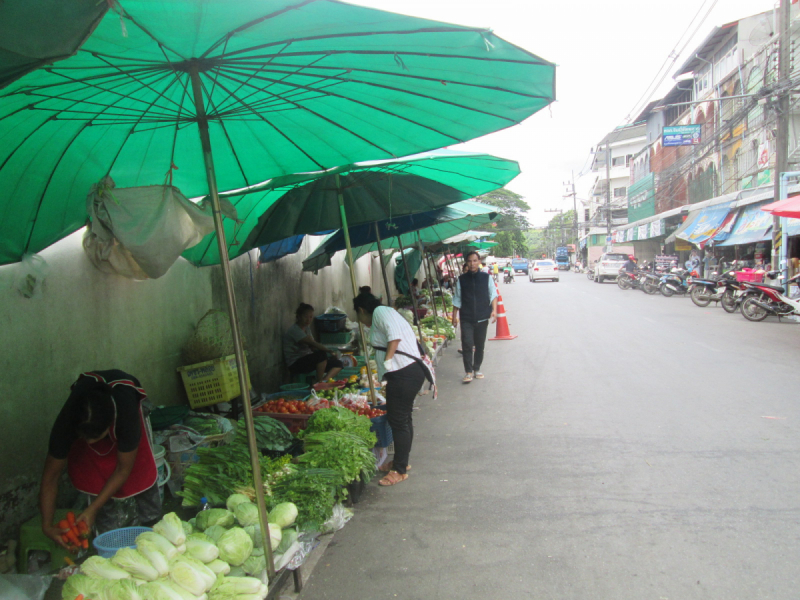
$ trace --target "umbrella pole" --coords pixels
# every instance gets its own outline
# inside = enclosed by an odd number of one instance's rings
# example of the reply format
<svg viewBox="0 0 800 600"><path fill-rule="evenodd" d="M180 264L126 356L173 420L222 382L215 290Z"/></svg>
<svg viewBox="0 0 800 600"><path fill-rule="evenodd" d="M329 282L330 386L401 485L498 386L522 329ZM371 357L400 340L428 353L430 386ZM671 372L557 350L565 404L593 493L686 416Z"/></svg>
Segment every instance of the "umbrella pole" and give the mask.
<svg viewBox="0 0 800 600"><path fill-rule="evenodd" d="M353 255L346 216L346 212L342 194L339 174L335 174L336 182L341 222L342 230L345 238L347 257L350 269L350 275L354 298L358 296L358 288L355 275ZM368 382L372 404L377 406L377 396L370 366L370 359L368 351L367 340L363 325L356 314L359 329L360 337L365 357Z"/></svg>
<svg viewBox="0 0 800 600"><path fill-rule="evenodd" d="M410 274L407 263L407 258L405 255L404 248L400 235L397 238L403 261L404 271L405 273L414 312L419 335L419 341L423 348L428 348L424 343L424 337L422 332L417 302L416 298L411 288L412 284L412 280Z"/></svg>
<svg viewBox="0 0 800 600"><path fill-rule="evenodd" d="M247 439L262 538L265 542L267 571L270 581L275 575L273 555L269 541L268 522L260 462L260 453L257 447L254 426L254 422L250 398L250 390L247 379L247 367L241 337L229 261L228 252L221 212L207 118L202 93L202 85L197 66L193 65L190 71L191 82L209 191L212 201L213 215L226 294L239 379Z"/></svg>
<svg viewBox="0 0 800 600"><path fill-rule="evenodd" d="M428 263L428 258L424 250L424 246L422 241L421 234L417 230L417 235L422 256L425 272L427 276L428 289L433 307L434 317L434 327L436 335L439 336L438 319L438 314L436 304L436 300L431 282L430 267Z"/></svg>
<svg viewBox="0 0 800 600"><path fill-rule="evenodd" d="M392 306L392 301L390 287L385 265L384 262L383 252L377 220L373 225L378 249L381 269L387 296L387 306Z"/></svg>

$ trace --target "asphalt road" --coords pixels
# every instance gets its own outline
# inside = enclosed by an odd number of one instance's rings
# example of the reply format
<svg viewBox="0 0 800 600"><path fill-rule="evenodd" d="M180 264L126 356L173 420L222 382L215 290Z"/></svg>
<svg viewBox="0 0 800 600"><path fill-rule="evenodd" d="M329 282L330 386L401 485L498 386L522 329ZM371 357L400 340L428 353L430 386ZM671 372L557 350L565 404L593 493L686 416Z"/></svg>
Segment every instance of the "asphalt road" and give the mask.
<svg viewBox="0 0 800 600"><path fill-rule="evenodd" d="M356 517L334 536L301 595L302 600L387 599L597 599L622 600L797 599L800 595L800 426L798 352L800 329L796 323L752 323L715 307L696 308L688 298L652 296L590 281L583 275L562 272L560 283L529 283L525 278L501 287L512 333L520 335L515 341L489 341L484 380L462 385L463 368L453 346L439 365L440 399L419 399L410 479L392 488L379 488L374 480L356 507Z"/></svg>

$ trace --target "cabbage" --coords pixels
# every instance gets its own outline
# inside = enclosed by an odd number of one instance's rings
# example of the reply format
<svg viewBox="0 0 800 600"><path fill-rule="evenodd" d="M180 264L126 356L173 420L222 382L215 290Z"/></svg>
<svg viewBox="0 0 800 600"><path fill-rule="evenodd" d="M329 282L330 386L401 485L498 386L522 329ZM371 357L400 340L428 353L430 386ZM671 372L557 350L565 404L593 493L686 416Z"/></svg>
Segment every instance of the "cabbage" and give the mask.
<svg viewBox="0 0 800 600"><path fill-rule="evenodd" d="M196 528L202 531L213 525L219 525L226 528L232 526L234 523L234 513L226 509L216 508L212 508L210 509L199 512L196 518Z"/></svg>
<svg viewBox="0 0 800 600"><path fill-rule="evenodd" d="M244 528L253 541L254 547L258 548L263 546L261 529L259 525L254 525ZM281 529L275 524L272 523L268 525L269 534L271 539L271 546L273 550L277 547L281 540L282 536Z"/></svg>
<svg viewBox="0 0 800 600"><path fill-rule="evenodd" d="M231 577L242 577L246 576L246 574L244 570L241 566L231 566L230 571L227 575Z"/></svg>
<svg viewBox="0 0 800 600"><path fill-rule="evenodd" d="M136 583L131 579L126 579L122 580L118 580L109 583L102 592L93 594L92 600L144 600Z"/></svg>
<svg viewBox="0 0 800 600"><path fill-rule="evenodd" d="M126 547L119 549L111 560L114 565L128 572L134 577L148 581L153 581L159 578L158 570L148 561L148 559L135 549Z"/></svg>
<svg viewBox="0 0 800 600"><path fill-rule="evenodd" d="M201 541L211 543L213 543L213 541L206 533L202 532L196 532L187 536L187 542L190 540Z"/></svg>
<svg viewBox="0 0 800 600"><path fill-rule="evenodd" d="M270 511L268 518L268 522L277 524L281 529L286 528L294 524L298 515L298 508L293 502L285 502L277 505Z"/></svg>
<svg viewBox="0 0 800 600"><path fill-rule="evenodd" d="M143 585L140 589L141 596L149 600L197 600L197 596L189 593L167 580L160 580Z"/></svg>
<svg viewBox="0 0 800 600"><path fill-rule="evenodd" d="M227 509L234 512L237 506L242 503L250 503L251 501L249 497L243 494L233 494L227 499L226 503Z"/></svg>
<svg viewBox="0 0 800 600"><path fill-rule="evenodd" d="M257 524L259 520L258 508L255 504L243 502L236 506L234 512L236 519L241 526L245 527Z"/></svg>
<svg viewBox="0 0 800 600"><path fill-rule="evenodd" d="M169 577L173 582L194 595L198 596L209 590L216 580L216 575L204 565L190 557L178 557L170 563L170 570Z"/></svg>
<svg viewBox="0 0 800 600"><path fill-rule="evenodd" d="M199 560L204 563L208 563L218 558L219 554L219 550L217 546L204 535L202 537L207 539L201 539L200 535L194 534L187 539L186 544L187 549L186 554Z"/></svg>
<svg viewBox="0 0 800 600"><path fill-rule="evenodd" d="M153 527L154 532L160 534L177 547L185 543L186 538L181 521L174 512L167 514L157 523Z"/></svg>
<svg viewBox="0 0 800 600"><path fill-rule="evenodd" d="M130 578L131 576L129 572L118 567L111 563L108 559L97 556L91 556L81 565L80 569L83 574L100 579L113 580Z"/></svg>
<svg viewBox="0 0 800 600"><path fill-rule="evenodd" d="M233 566L239 566L248 558L253 549L253 541L244 529L238 527L234 527L221 536L217 543L219 550L219 557Z"/></svg>
<svg viewBox="0 0 800 600"><path fill-rule="evenodd" d="M251 555L243 564L242 566L245 572L249 575L257 575L263 572L266 568L266 560L263 555L259 556Z"/></svg>
<svg viewBox="0 0 800 600"><path fill-rule="evenodd" d="M231 570L231 566L226 562L220 559L216 559L206 564L215 574L220 575L225 575L229 574Z"/></svg>
<svg viewBox="0 0 800 600"><path fill-rule="evenodd" d="M153 532L145 532L136 537L137 546L140 540L146 540L154 544L161 553L169 560L175 557L178 553L177 549L170 541L160 534Z"/></svg>
<svg viewBox="0 0 800 600"><path fill-rule="evenodd" d="M105 587L112 583L107 580L94 578L84 574L76 573L69 577L64 583L62 589L62 600L73 600L81 594L88 598L93 598L99 595Z"/></svg>
<svg viewBox="0 0 800 600"><path fill-rule="evenodd" d="M221 536L228 530L220 525L212 525L205 530L204 533L212 542L216 543Z"/></svg>
<svg viewBox="0 0 800 600"><path fill-rule="evenodd" d="M185 535L188 535L187 536L193 533L194 532L194 528L192 524L188 522L184 521L181 522Z"/></svg>
<svg viewBox="0 0 800 600"><path fill-rule="evenodd" d="M212 595L218 594L258 594L262 589L262 580L252 577L220 576L212 589Z"/></svg>
<svg viewBox="0 0 800 600"><path fill-rule="evenodd" d="M167 557L163 553L159 551L158 546L152 541L139 535L136 544L137 548L140 553L149 560L158 573L159 577L167 576L169 570Z"/></svg>
<svg viewBox="0 0 800 600"><path fill-rule="evenodd" d="M297 540L298 536L296 529L292 528L287 528L282 531L282 538L280 543L275 550L276 553L281 554L285 553L288 548Z"/></svg>

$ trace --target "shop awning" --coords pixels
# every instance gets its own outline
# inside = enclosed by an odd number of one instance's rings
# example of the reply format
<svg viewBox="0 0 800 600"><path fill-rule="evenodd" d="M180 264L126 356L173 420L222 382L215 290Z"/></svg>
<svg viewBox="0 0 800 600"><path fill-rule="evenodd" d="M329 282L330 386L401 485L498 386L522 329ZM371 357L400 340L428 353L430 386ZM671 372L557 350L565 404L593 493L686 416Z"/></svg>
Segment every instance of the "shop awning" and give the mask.
<svg viewBox="0 0 800 600"><path fill-rule="evenodd" d="M725 219L728 215L731 207L731 202L725 203L702 209L697 214L693 219L690 225L676 232L675 237L678 239L683 239L697 246L703 244L714 235L723 223Z"/></svg>
<svg viewBox="0 0 800 600"><path fill-rule="evenodd" d="M763 203L748 206L742 209L731 234L727 239L717 244L719 246L729 246L749 244L770 239L770 231L772 227L772 216L768 213L761 210Z"/></svg>
<svg viewBox="0 0 800 600"><path fill-rule="evenodd" d="M694 224L696 220L700 217L701 211L697 211L695 212L690 212L685 220L677 230L670 235L665 239L665 244L673 243L682 233L686 231Z"/></svg>

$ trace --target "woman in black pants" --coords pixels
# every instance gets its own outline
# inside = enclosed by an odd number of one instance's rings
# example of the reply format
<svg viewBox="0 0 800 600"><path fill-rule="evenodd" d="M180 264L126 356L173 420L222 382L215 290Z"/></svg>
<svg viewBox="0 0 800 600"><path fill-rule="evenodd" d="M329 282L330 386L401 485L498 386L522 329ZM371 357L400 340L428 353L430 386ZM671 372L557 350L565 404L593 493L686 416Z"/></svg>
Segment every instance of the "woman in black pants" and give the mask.
<svg viewBox="0 0 800 600"><path fill-rule="evenodd" d="M354 305L359 321L370 328L370 343L375 350L379 377L387 383L385 390L387 415L394 439L395 453L387 474L378 484L384 486L391 486L406 480L413 434L412 412L415 399L426 378L426 373L415 335L408 322L393 308L382 306L380 300L371 294L363 293L354 299Z"/></svg>

